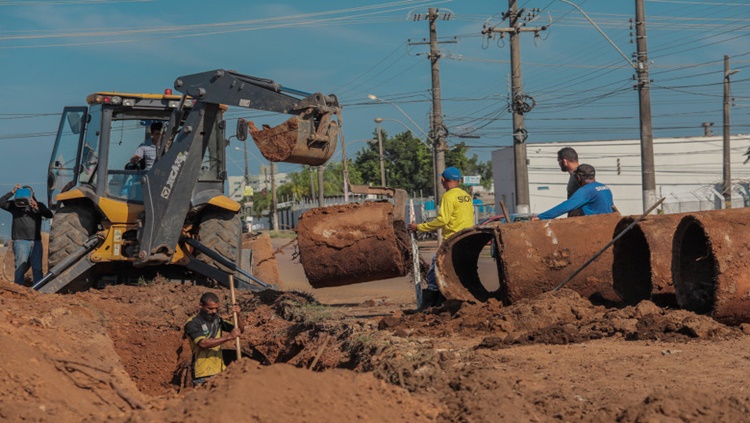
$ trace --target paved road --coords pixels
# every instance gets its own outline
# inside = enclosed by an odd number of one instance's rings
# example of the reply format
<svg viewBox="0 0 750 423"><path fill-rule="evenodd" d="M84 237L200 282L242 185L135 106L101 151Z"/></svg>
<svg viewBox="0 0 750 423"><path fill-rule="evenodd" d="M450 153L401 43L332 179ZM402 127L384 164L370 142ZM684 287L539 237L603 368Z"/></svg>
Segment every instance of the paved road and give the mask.
<svg viewBox="0 0 750 423"><path fill-rule="evenodd" d="M415 301L415 290L410 276L388 279L338 287L314 289L308 283L301 264L298 259L292 260L293 246L284 248L284 254L277 255L278 266L285 290L298 290L312 293L318 300L325 304L357 304L370 300L387 298L392 304L413 305ZM495 262L488 254L483 253L478 262L478 271L482 280L487 286L487 290L496 290L498 285L497 272ZM424 260L429 263L432 259L435 251L435 242L420 244L420 252ZM276 239L272 239L275 249L288 242L288 239Z"/></svg>

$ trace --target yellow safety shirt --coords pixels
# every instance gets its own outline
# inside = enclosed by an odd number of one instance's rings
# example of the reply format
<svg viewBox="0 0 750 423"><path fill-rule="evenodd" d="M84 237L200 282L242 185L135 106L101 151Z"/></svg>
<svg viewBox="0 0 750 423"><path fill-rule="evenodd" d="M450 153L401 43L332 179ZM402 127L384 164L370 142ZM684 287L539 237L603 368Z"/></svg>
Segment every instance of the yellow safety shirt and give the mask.
<svg viewBox="0 0 750 423"><path fill-rule="evenodd" d="M443 195L438 213L435 219L418 225L417 229L422 232L430 232L440 229L444 238L448 238L457 232L470 227L474 226L474 210L472 198L468 193L458 187L454 187L448 191Z"/></svg>

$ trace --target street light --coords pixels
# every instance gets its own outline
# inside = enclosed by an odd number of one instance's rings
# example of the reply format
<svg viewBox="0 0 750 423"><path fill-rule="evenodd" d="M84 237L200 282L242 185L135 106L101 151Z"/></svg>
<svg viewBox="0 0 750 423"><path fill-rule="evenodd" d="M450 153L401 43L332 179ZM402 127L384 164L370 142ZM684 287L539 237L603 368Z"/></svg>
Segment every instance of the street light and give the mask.
<svg viewBox="0 0 750 423"><path fill-rule="evenodd" d="M389 121L396 122L400 124L406 129L416 138L421 142L424 142L431 150L433 146L426 140L421 138L417 135L414 132L408 125L401 121L396 119L388 118L376 118L381 120L381 122L384 121Z"/></svg>
<svg viewBox="0 0 750 423"><path fill-rule="evenodd" d="M379 98L373 94L369 94L368 97L371 100L389 104L393 106L407 118L424 136L428 143L434 146L433 151L433 172L434 196L436 203L440 195L440 188L441 190L439 174L445 169L438 169L437 152L438 152L437 145L433 145L433 142L431 138L410 116L395 103L385 100Z"/></svg>
<svg viewBox="0 0 750 423"><path fill-rule="evenodd" d="M346 203L348 203L349 195L349 191L348 187L349 183L348 178L348 168L346 152L346 144L352 144L358 142L372 142L375 140L369 139L365 140L357 140L346 142L342 142L342 161L343 179L344 201Z"/></svg>
<svg viewBox="0 0 750 423"><path fill-rule="evenodd" d="M400 107L396 104L392 102L379 98L372 94L368 94L368 98L374 101L376 101L389 104L393 106L411 122L424 136L429 143L430 138L427 134L408 114Z"/></svg>

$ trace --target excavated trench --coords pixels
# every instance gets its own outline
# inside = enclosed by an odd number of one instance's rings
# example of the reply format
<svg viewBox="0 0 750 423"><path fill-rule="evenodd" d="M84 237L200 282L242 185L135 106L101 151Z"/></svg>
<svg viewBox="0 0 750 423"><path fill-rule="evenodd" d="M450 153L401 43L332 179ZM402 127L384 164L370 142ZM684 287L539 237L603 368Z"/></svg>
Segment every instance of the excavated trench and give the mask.
<svg viewBox="0 0 750 423"><path fill-rule="evenodd" d="M438 249L436 278L443 294L450 299L484 301L494 297L506 304L512 304L522 299L534 297L552 290L561 284L611 240L613 231L620 218L619 214L603 215L545 221L487 225L470 228L452 236ZM622 302L612 289L612 250L608 249L565 285L595 303L613 305ZM497 281L482 281L477 271L478 254L491 241L497 246L495 254L497 273Z"/></svg>

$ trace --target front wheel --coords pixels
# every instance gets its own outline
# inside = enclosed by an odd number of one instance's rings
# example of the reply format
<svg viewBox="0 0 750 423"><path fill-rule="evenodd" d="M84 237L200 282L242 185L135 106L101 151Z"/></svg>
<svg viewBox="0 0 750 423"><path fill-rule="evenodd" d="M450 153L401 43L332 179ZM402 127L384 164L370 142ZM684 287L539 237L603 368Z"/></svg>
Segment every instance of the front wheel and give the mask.
<svg viewBox="0 0 750 423"><path fill-rule="evenodd" d="M51 224L48 259L50 269L59 263L81 247L88 238L95 232L96 226L96 222L92 208L75 205L71 205L59 209L55 214Z"/></svg>
<svg viewBox="0 0 750 423"><path fill-rule="evenodd" d="M220 254L229 261L238 265L239 263L241 248L241 223L238 215L234 212L226 210L208 211L203 215L199 225L198 234L201 243L212 250ZM196 251L196 258L210 265L232 274L233 271L217 261L199 251Z"/></svg>

